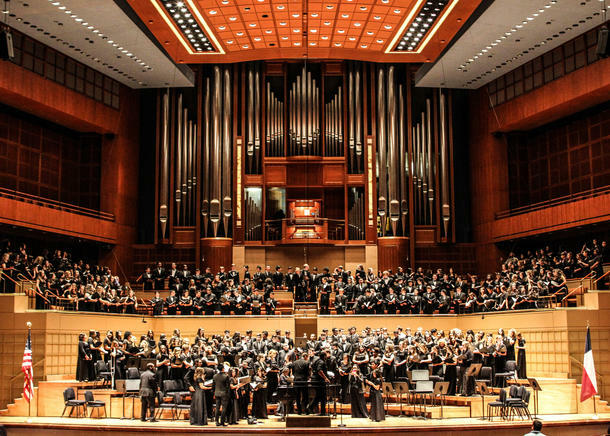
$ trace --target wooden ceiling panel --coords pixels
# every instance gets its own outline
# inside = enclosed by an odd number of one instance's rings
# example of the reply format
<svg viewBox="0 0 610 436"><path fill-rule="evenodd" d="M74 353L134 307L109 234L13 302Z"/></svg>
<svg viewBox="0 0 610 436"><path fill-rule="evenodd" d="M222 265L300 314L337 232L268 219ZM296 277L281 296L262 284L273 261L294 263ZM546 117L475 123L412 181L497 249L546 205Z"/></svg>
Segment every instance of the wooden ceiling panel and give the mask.
<svg viewBox="0 0 610 436"><path fill-rule="evenodd" d="M315 58L367 60L382 62L429 62L435 59L482 0L449 0L441 14L428 31L432 36L422 40L415 53L395 50L405 31L414 21L424 7L434 8L439 0L328 0L318 1L296 0L181 0L127 0L174 60L181 63L233 62L266 59ZM213 46L213 51L203 52L193 45L193 41L168 10L175 7L192 15Z"/></svg>

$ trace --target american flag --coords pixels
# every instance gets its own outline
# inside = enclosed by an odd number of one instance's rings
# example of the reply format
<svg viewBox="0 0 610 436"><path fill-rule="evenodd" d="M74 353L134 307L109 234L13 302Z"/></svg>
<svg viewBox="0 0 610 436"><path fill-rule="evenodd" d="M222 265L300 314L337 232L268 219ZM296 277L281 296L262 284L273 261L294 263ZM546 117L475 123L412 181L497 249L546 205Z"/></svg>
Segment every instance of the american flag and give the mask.
<svg viewBox="0 0 610 436"><path fill-rule="evenodd" d="M26 401L30 402L33 397L34 392L33 379L32 355L31 344L31 332L28 328L28 335L25 347L24 352L21 370L24 374L24 383L23 394Z"/></svg>

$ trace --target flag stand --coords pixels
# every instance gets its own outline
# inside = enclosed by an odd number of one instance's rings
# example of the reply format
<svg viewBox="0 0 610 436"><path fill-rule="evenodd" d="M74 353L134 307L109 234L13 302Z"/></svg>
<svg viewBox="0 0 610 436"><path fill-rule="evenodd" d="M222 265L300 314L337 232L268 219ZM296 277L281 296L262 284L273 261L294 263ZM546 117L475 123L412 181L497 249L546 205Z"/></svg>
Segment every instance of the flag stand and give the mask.
<svg viewBox="0 0 610 436"><path fill-rule="evenodd" d="M28 423L31 422L31 400L29 400L28 403L28 417L27 421ZM28 338L31 338L31 322L28 321L26 324L28 328ZM31 343L30 345L30 351L31 349Z"/></svg>
<svg viewBox="0 0 610 436"><path fill-rule="evenodd" d="M596 402L595 395L592 396L592 397L594 408L594 413L592 417L592 419L599 419L599 417L596 410Z"/></svg>

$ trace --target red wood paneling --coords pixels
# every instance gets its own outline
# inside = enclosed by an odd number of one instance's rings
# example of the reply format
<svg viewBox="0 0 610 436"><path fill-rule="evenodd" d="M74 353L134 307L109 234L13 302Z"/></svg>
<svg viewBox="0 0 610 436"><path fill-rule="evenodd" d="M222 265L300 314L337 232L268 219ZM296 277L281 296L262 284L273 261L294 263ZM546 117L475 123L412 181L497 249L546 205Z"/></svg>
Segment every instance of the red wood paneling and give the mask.
<svg viewBox="0 0 610 436"><path fill-rule="evenodd" d="M409 238L403 237L385 237L377 239L378 259L378 271L391 270L396 272L398 266L405 268L409 266L409 250L410 252Z"/></svg>
<svg viewBox="0 0 610 436"><path fill-rule="evenodd" d="M537 212L496 220L495 213L509 209L508 160L506 142L502 136L493 136L493 132L531 129L570 115L608 100L610 93L610 76L607 72L610 66L610 59L605 59L569 74L544 86L501 105L491 110L486 88L482 88L470 97L470 117L469 136L471 215L474 240L477 244L477 261L481 272L495 271L500 253L493 241L542 233L555 229L574 226L600 219L606 213L597 208L580 206L591 202L580 201Z"/></svg>
<svg viewBox="0 0 610 436"><path fill-rule="evenodd" d="M214 272L218 271L220 266L224 266L228 272L232 262L232 240L229 238L205 238L200 240L201 248L201 258L202 270L209 266Z"/></svg>

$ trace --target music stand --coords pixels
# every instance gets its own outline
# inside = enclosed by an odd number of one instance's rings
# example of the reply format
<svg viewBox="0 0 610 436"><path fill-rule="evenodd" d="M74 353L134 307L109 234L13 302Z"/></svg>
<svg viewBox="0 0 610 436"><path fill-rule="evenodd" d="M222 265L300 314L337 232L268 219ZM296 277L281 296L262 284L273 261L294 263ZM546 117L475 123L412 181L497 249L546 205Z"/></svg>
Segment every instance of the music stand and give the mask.
<svg viewBox="0 0 610 436"><path fill-rule="evenodd" d="M119 419L127 419L125 416L125 399L126 393L125 384L125 380L115 380L116 386L116 390L120 392L122 392L122 417Z"/></svg>
<svg viewBox="0 0 610 436"><path fill-rule="evenodd" d="M135 397L138 396L140 385L140 379L125 379L125 393L130 392L132 400L132 415L131 419L134 420L135 418Z"/></svg>
<svg viewBox="0 0 610 436"><path fill-rule="evenodd" d="M327 386L327 395L331 397L333 401L333 413L331 417L332 418L336 418L337 416L337 400L339 397L339 389L340 385L336 384L330 384L328 385Z"/></svg>
<svg viewBox="0 0 610 436"><path fill-rule="evenodd" d="M482 403L482 408L480 420L485 420L485 411L484 396L487 394L491 394L487 385L487 381L485 380L476 380L475 383L478 388L481 395Z"/></svg>
<svg viewBox="0 0 610 436"><path fill-rule="evenodd" d="M443 408L445 397L448 392L450 386L450 382L446 381L441 381L443 382L437 382L435 386L434 393L434 395L439 395L440 397L440 402L441 406L440 413L440 419L443 419Z"/></svg>
<svg viewBox="0 0 610 436"><path fill-rule="evenodd" d="M527 378L529 385L534 391L534 419L537 419L538 407L538 392L542 390L540 385L536 379L534 378Z"/></svg>
<svg viewBox="0 0 610 436"><path fill-rule="evenodd" d="M394 388L400 397L399 401L400 407L400 417L405 417L405 415L403 415L402 407L403 401L402 403L403 396L406 392L407 396L409 392L409 387L407 382L395 382L394 384Z"/></svg>
<svg viewBox="0 0 610 436"><path fill-rule="evenodd" d="M388 382L382 382L382 391L386 397L385 406L386 411L386 415L388 415L389 399L389 398L391 394L395 394L396 396L396 393L392 385L392 383Z"/></svg>
<svg viewBox="0 0 610 436"><path fill-rule="evenodd" d="M466 394L469 394L468 390L468 386L470 378L471 377L475 380L477 379L476 378L479 374L484 364L480 363L475 363L477 364L472 364L466 369L466 373L464 374L467 376L466 381Z"/></svg>

